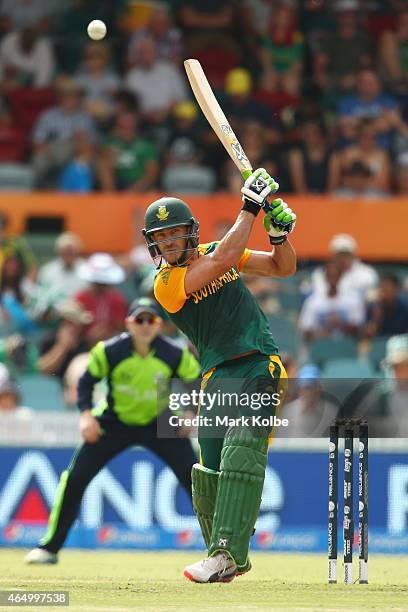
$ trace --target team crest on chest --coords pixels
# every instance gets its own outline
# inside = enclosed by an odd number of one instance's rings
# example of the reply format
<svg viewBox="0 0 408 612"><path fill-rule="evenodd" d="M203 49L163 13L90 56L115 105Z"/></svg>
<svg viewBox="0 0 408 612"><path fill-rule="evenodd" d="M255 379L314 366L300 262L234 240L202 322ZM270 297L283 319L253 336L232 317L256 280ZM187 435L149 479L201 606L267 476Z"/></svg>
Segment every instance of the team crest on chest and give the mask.
<svg viewBox="0 0 408 612"><path fill-rule="evenodd" d="M162 205L158 207L158 212L156 215L159 221L166 221L169 215L170 214L165 205Z"/></svg>

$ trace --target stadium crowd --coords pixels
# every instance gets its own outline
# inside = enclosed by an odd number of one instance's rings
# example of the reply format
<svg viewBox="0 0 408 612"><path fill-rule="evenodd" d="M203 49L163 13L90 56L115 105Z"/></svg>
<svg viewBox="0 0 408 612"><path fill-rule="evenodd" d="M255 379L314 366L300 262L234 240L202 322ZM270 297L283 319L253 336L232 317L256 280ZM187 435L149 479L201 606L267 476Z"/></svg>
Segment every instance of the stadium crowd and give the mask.
<svg viewBox="0 0 408 612"><path fill-rule="evenodd" d="M23 237L8 233L6 216L1 214L0 254L2 262L0 344L0 411L8 411L20 406L51 409L76 408L77 381L86 368L89 350L99 341L108 339L124 330L128 304L137 296L153 296L153 281L156 271L144 245L138 244L130 251L115 258L107 253L94 253L88 257L83 257L81 238L74 233L64 232L55 239L55 256L40 263ZM333 237L329 246L330 258L319 266L301 264L294 278L278 279L246 276L245 280L268 318L292 383L289 387L288 400L298 401L303 389L310 389L322 378L378 378L390 375L387 344L398 339L407 345L398 355L398 363L408 366L408 278L405 265L371 266L358 259L358 246L350 234L340 234ZM163 311L165 333L184 346L186 341ZM103 385L98 388L98 398L103 392Z"/></svg>
<svg viewBox="0 0 408 612"><path fill-rule="evenodd" d="M382 197L392 193L408 194L408 9L405 0L233 0L198 3L180 0L161 1L141 8L137 2L98 0L1 0L0 7L0 189L57 189L68 192L111 191L144 191L157 187L167 191L208 193L221 189L236 192L241 180L193 102L181 61L187 57L199 58L254 166L262 165L279 179L283 192L330 193L340 197ZM103 42L89 41L85 26L95 17L108 23L108 35Z"/></svg>
<svg viewBox="0 0 408 612"><path fill-rule="evenodd" d="M55 189L68 192L111 191L141 192L155 188L180 193L239 192L242 180L192 100L182 67L182 58L195 56L201 61L217 94L253 165L262 166L278 178L283 192L329 193L342 197L365 196L369 198L408 193L408 6L403 0L306 0L253 0L195 3L174 0L156 4L140 28L139 15L128 1L78 0L3 0L0 4L0 189ZM54 257L40 260L23 238L9 233L7 216L0 212L0 412L26 407L55 407L75 407L77 380L86 367L88 350L97 342L123 330L128 303L137 295L151 295L155 270L143 244L115 259L105 252L83 256L80 236L67 232L56 237ZM285 280L248 277L246 281L270 321L290 377L298 381L289 390L290 411L302 412L324 377L376 377L384 366L394 368L402 380L408 377L408 278L406 266L369 266L358 259L358 246L352 236L341 234L331 239L329 260L316 268L301 262L297 275ZM86 35L86 24L97 17L109 24L107 42L90 42ZM164 331L184 343L169 320ZM227 219L212 238L219 239L229 227Z"/></svg>

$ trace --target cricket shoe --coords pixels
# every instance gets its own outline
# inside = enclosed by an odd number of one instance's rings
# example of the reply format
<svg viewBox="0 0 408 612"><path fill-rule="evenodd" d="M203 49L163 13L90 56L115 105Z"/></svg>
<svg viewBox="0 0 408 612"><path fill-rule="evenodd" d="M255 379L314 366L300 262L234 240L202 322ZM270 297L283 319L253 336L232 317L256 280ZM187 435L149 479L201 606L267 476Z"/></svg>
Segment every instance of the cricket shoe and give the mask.
<svg viewBox="0 0 408 612"><path fill-rule="evenodd" d="M246 562L243 566L239 566L237 567L236 576L237 577L241 576L247 573L252 569L252 565L250 559L248 558Z"/></svg>
<svg viewBox="0 0 408 612"><path fill-rule="evenodd" d="M227 553L222 552L186 567L184 571L184 576L190 580L199 583L230 582L234 579L237 569L237 565Z"/></svg>
<svg viewBox="0 0 408 612"><path fill-rule="evenodd" d="M58 558L57 554L48 551L42 548L35 548L26 555L25 560L25 564L55 564L58 562Z"/></svg>

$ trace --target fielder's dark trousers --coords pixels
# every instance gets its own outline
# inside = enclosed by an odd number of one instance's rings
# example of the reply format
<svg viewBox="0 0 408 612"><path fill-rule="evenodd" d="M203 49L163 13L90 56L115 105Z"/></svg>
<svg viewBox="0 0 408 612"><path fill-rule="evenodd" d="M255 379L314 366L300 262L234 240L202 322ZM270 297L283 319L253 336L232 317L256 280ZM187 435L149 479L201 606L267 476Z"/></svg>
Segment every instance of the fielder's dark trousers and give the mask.
<svg viewBox="0 0 408 612"><path fill-rule="evenodd" d="M135 445L142 446L152 451L170 467L191 498L191 472L192 466L197 460L196 455L188 438L157 438L157 420L145 427L137 427L119 426L115 424L107 424L101 421L101 425L105 432L95 444L83 443L76 451L67 470L62 475L57 496L50 516L47 533L38 546L56 554L64 543L69 531L79 512L81 501L87 486L100 470L113 458L125 449Z"/></svg>

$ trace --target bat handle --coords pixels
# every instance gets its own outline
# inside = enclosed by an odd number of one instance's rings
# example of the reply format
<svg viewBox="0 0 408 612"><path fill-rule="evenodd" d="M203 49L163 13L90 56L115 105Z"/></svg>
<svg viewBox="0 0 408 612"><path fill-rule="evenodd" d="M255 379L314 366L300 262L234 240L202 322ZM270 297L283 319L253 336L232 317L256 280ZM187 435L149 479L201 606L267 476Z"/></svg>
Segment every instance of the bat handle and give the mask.
<svg viewBox="0 0 408 612"><path fill-rule="evenodd" d="M244 180L245 181L251 175L253 171L252 169L248 169L241 172L242 177Z"/></svg>

